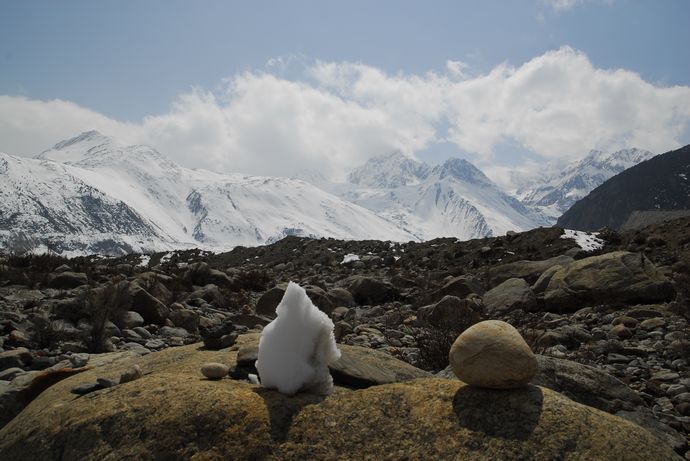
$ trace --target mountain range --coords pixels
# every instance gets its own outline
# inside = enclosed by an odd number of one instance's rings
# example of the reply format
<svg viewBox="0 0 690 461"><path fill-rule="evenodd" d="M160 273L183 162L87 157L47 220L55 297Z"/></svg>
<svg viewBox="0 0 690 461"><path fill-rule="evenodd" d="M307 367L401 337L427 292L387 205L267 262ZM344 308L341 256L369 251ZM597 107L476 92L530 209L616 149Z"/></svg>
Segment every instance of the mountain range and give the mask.
<svg viewBox="0 0 690 461"><path fill-rule="evenodd" d="M536 173L537 181L530 180L516 191L516 197L526 206L535 207L547 216L552 225L559 217L590 192L610 178L631 167L651 158L656 154L645 150L633 148L609 153L593 150L582 159L563 166L557 165L547 165Z"/></svg>
<svg viewBox="0 0 690 461"><path fill-rule="evenodd" d="M217 173L183 168L148 146L127 146L117 140L92 131L59 143L34 159L23 158L0 154L0 241L7 249L17 235L35 240L58 252L99 252L117 254L134 251L162 251L170 249L195 247L225 249L239 245L250 246L274 242L288 235L406 241L416 239L412 235L368 210L334 196L306 182L288 179Z"/></svg>
<svg viewBox="0 0 690 461"><path fill-rule="evenodd" d="M584 198L576 203L558 219L558 226L588 231L596 230L605 226L615 229L621 228L634 212L651 212L663 210L667 213L671 210L690 210L690 145L657 156L633 166L608 180L593 190Z"/></svg>
<svg viewBox="0 0 690 461"><path fill-rule="evenodd" d="M506 194L477 168L466 160L450 158L441 164L433 166L414 160L400 153L392 153L370 159L367 163L353 170L344 183L322 184L328 190L348 201L362 206L395 223L421 240L450 236L465 240L490 236L504 235L508 230L519 231L549 224L544 216L532 209L527 208L514 198Z"/></svg>
<svg viewBox="0 0 690 461"><path fill-rule="evenodd" d="M270 243L289 235L403 241L453 237L463 240L493 236L554 224L559 211L621 169L652 156L649 152L632 149L611 154L596 152L556 174L541 173L544 180L520 190L519 199L504 192L474 165L462 159L450 159L439 165L429 165L397 152L376 157L349 172L344 182L330 182L318 172L305 171L296 179L227 174L184 168L151 147L127 144L91 130L59 143L32 159L0 154L0 246L10 250L17 245L47 248L62 254L148 252L197 247L216 250Z"/></svg>

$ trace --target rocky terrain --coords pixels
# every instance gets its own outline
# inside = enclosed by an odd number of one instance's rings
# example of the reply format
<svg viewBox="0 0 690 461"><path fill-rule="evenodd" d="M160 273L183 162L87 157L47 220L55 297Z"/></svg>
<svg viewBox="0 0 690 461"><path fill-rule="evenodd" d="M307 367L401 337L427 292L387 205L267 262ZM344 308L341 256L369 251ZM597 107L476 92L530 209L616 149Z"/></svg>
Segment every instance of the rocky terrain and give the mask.
<svg viewBox="0 0 690 461"><path fill-rule="evenodd" d="M237 458L335 458L338 452L356 458L447 457L450 452L525 459L690 459L690 218L682 218L627 233L601 230L602 248L587 252L557 227L476 240L437 239L419 244L288 237L272 245L215 254L193 251L115 258L4 255L0 264L0 408L0 459L20 459L21 452L42 459L96 459L113 450L122 458L189 457L202 452L207 460L232 455ZM343 357L330 369L337 387L334 395L323 401L305 394L291 399L247 383L255 357L257 334L270 320L289 280L304 286L313 302L333 319ZM489 391L461 385L448 367L448 351L458 334L484 319L503 320L516 327L536 354L539 371L531 387L510 391ZM231 369L226 388L203 379L198 369L203 362L222 362ZM464 432L444 426L444 412L455 410ZM269 413L269 424L257 413L260 403ZM399 452L390 451L390 439L400 443ZM567 414L569 427L556 418ZM368 455L356 447L368 443Z"/></svg>

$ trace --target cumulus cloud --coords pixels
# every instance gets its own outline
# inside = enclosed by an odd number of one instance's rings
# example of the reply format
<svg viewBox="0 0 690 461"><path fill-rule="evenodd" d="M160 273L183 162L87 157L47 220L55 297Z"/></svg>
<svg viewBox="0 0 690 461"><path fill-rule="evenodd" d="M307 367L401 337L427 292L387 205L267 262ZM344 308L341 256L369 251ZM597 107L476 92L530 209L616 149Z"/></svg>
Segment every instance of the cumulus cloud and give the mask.
<svg viewBox="0 0 690 461"><path fill-rule="evenodd" d="M18 97L0 95L0 151L16 155L30 156L41 152L61 140L72 137L81 132L93 129L107 133L130 142L138 136L139 128L134 125L113 120L101 114L68 101L59 100L41 101Z"/></svg>
<svg viewBox="0 0 690 461"><path fill-rule="evenodd" d="M439 143L454 143L463 153L501 182L508 183L510 169L526 168L496 155L499 146L514 145L531 153L533 159L570 161L583 156L591 149L609 150L635 146L659 153L679 146L690 127L690 86L663 87L648 82L632 71L597 69L582 52L566 47L544 54L518 66L502 63L487 73L475 75L463 62L449 60L443 72L418 75L390 74L372 66L345 62L313 62L305 67L300 78L286 78L272 69L281 63L275 63L265 72L244 72L225 80L220 91L197 89L177 98L166 113L150 116L137 123L124 123L66 101L39 101L0 95L0 150L18 154L33 154L82 131L95 129L131 142L150 144L185 166L232 172L273 175L291 175L305 169L319 170L328 177L340 176L372 156L397 150L412 156Z"/></svg>

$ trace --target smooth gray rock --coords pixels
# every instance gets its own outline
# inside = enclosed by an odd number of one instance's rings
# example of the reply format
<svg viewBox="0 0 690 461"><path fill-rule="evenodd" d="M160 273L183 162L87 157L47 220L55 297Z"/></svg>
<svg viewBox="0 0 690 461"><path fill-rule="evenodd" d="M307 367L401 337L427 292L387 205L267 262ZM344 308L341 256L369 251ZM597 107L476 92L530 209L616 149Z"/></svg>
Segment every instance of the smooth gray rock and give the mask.
<svg viewBox="0 0 690 461"><path fill-rule="evenodd" d="M536 298L529 285L526 281L520 278L512 278L507 280L485 293L483 297L483 301L487 312L504 312L518 309L522 309L528 311L536 309Z"/></svg>

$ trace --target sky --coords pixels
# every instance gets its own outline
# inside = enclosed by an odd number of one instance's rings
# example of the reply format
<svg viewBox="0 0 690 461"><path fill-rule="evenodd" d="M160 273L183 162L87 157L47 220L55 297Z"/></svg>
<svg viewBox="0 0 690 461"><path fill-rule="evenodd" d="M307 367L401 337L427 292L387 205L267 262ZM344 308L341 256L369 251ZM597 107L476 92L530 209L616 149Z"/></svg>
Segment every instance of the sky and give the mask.
<svg viewBox="0 0 690 461"><path fill-rule="evenodd" d="M609 151L632 146L661 153L690 143L690 2L683 0L648 1L640 0L404 1L232 1L124 0L116 2L26 0L0 2L0 151L29 157L83 131L94 130L137 144L149 144L184 166L253 174L291 176L302 170L317 170L336 180L371 157L397 150L432 164L454 156L472 161L503 187L511 188L513 171L534 172L540 165L577 160L593 149Z"/></svg>

